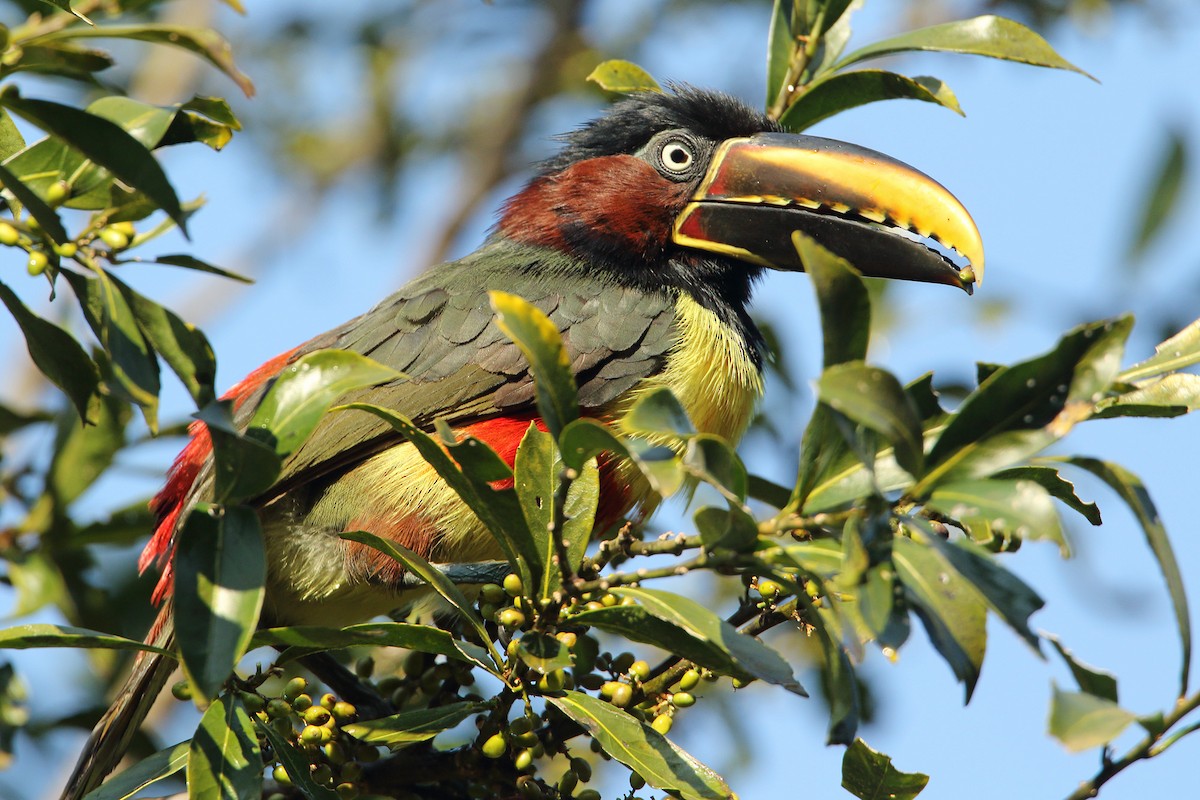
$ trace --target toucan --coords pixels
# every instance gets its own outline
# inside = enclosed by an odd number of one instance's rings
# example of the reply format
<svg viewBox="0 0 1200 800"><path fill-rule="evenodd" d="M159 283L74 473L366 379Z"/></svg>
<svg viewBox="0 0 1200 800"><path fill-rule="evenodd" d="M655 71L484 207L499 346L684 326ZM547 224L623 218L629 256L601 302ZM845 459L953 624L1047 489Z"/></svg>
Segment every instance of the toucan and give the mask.
<svg viewBox="0 0 1200 800"><path fill-rule="evenodd" d="M674 393L698 430L738 441L763 390L762 338L747 309L752 287L767 269L801 270L792 234L799 230L870 276L947 284L969 290L984 276L980 233L962 204L941 185L916 169L874 151L829 139L784 133L776 122L726 94L680 86L668 92L635 92L564 138L559 152L538 166L526 185L503 204L498 221L480 248L460 259L433 267L364 314L265 363L228 391L240 423L246 424L276 375L299 357L325 347L356 351L404 373L408 377L361 391L351 398L399 410L422 427L444 419L456 433L485 441L511 466L524 431L539 421L530 369L518 348L496 326L488 298L489 289L515 293L539 307L560 329L576 380L581 412L616 426L638 396L664 386ZM378 552L339 537L338 532L364 530L400 543L436 564L501 558L495 539L413 448L387 425L364 414L331 415L287 461L276 484L255 501L263 529L269 569L263 625L346 625L394 610L404 602L404 570ZM188 510L212 495L212 445L204 425L197 424L152 505L159 521L139 566L162 569L153 600L162 607L147 642L169 649L174 642L171 612L173 542ZM170 659L143 652L115 702L92 734L64 796L76 800L100 782L116 763L172 670ZM598 531L655 502L654 494L629 466L611 458L601 465Z"/></svg>

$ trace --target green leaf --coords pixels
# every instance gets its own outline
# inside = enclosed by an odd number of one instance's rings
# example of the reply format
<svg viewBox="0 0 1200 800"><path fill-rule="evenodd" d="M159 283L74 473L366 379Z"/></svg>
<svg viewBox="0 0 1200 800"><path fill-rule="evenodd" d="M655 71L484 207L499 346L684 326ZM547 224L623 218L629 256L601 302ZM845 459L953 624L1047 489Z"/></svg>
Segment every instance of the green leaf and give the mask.
<svg viewBox="0 0 1200 800"><path fill-rule="evenodd" d="M698 508L692 517L706 549L712 550L718 548L746 552L752 551L758 541L758 526L753 517L740 505L731 502L727 508L708 506Z"/></svg>
<svg viewBox="0 0 1200 800"><path fill-rule="evenodd" d="M72 8L69 0L40 0L42 2L69 13L81 20L89 25L95 25L88 17Z"/></svg>
<svg viewBox="0 0 1200 800"><path fill-rule="evenodd" d="M1145 200L1135 205L1142 209L1137 228L1126 255L1127 262L1136 262L1143 257L1151 244L1155 240L1178 207L1187 169L1187 142L1183 131L1176 129L1168 132L1168 139L1159 158L1158 167L1146 173L1152 176L1144 194Z"/></svg>
<svg viewBox="0 0 1200 800"><path fill-rule="evenodd" d="M183 267L189 269L216 274L237 281L248 284L254 283L253 279L228 271L187 255L176 254L159 256L149 263L153 263Z"/></svg>
<svg viewBox="0 0 1200 800"><path fill-rule="evenodd" d="M531 631L517 639L517 655L528 666L540 674L546 674L558 669L565 669L571 667L573 662L571 651L554 636Z"/></svg>
<svg viewBox="0 0 1200 800"><path fill-rule="evenodd" d="M533 537L526 525L515 492L512 488L496 489L487 482L474 479L463 471L438 443L421 431L406 417L393 411L369 404L350 403L336 410L364 410L382 419L407 438L447 484L452 488L493 535L505 553L506 557L527 587L537 585L530 567L538 557Z"/></svg>
<svg viewBox="0 0 1200 800"><path fill-rule="evenodd" d="M984 56L1039 66L1073 71L1091 78L1092 76L1065 60L1040 36L1021 24L1001 17L988 15L926 27L874 43L851 53L840 60L833 68L841 69L851 64L896 53L916 51L939 51Z"/></svg>
<svg viewBox="0 0 1200 800"><path fill-rule="evenodd" d="M936 78L925 76L910 77L885 70L857 70L831 74L814 82L787 110L779 120L786 130L800 132L823 120L849 109L881 101L896 99L913 99L943 106L962 116L963 112L954 93L948 85Z"/></svg>
<svg viewBox="0 0 1200 800"><path fill-rule="evenodd" d="M457 638L450 633L428 625L388 622L367 622L338 629L310 626L296 626L261 629L256 632L251 641L250 649L265 646L290 648L275 661L280 665L312 653L352 647L397 647L442 655L480 667L494 674L496 669L488 659L486 649Z"/></svg>
<svg viewBox="0 0 1200 800"><path fill-rule="evenodd" d="M206 405L193 415L207 426L214 448L214 501L220 503L236 503L256 497L273 485L281 470L281 459L270 446L254 439L243 436L233 423L232 400L217 400Z"/></svg>
<svg viewBox="0 0 1200 800"><path fill-rule="evenodd" d="M229 42L215 30L190 26L159 24L143 24L137 25L71 28L47 34L32 40L39 43L67 39L94 38L117 38L135 40L176 47L190 51L207 61L233 80L247 97L253 97L255 90L252 81L236 67Z"/></svg>
<svg viewBox="0 0 1200 800"><path fill-rule="evenodd" d="M170 127L178 112L176 108L166 108L137 101L127 97L117 96L107 96L88 104L86 111L104 118L118 125L145 148L150 151L157 146Z"/></svg>
<svg viewBox="0 0 1200 800"><path fill-rule="evenodd" d="M557 534L553 529L555 518L555 498L561 464L551 435L540 430L532 421L517 450L514 465L514 486L526 524L535 543L537 560L529 566L537 584L529 588L532 597L547 599L561 586L562 573L557 565L555 541Z"/></svg>
<svg viewBox="0 0 1200 800"><path fill-rule="evenodd" d="M103 51L74 47L66 44L51 46L26 45L22 47L20 59L12 64L6 64L0 69L0 73L9 74L20 72L30 72L42 75L53 75L81 81L91 84L98 83L93 73L107 69L115 63L112 57Z"/></svg>
<svg viewBox="0 0 1200 800"><path fill-rule="evenodd" d="M57 427L53 454L47 476L47 489L60 508L65 508L79 498L112 464L115 457L127 444L125 430L131 416L130 407L118 398L109 395L100 397L96 405L91 425L80 425L74 414L67 413L60 416Z"/></svg>
<svg viewBox="0 0 1200 800"><path fill-rule="evenodd" d="M343 726L342 730L359 741L374 745L385 745L396 750L431 739L444 731L455 727L469 717L489 708L487 704L475 702L456 702L431 708L423 708L402 712L394 715Z"/></svg>
<svg viewBox="0 0 1200 800"><path fill-rule="evenodd" d="M1120 496L1134 513L1163 574L1174 612L1179 633L1182 652L1180 686L1180 698L1188 694L1192 649L1191 623L1184 583L1178 563L1164 525L1146 488L1137 476L1115 463L1082 457L1072 457L1062 460L1092 473L1102 480Z"/></svg>
<svg viewBox="0 0 1200 800"><path fill-rule="evenodd" d="M1058 470L1052 467L1033 465L1012 468L995 474L993 478L1000 480L1031 480L1039 485L1053 496L1080 514L1094 526L1102 525L1101 511L1094 502L1084 502L1075 492L1075 485L1063 477Z"/></svg>
<svg viewBox="0 0 1200 800"><path fill-rule="evenodd" d="M128 800L143 789L184 769L187 762L191 741L185 741L159 751L145 758L108 780L102 785L85 795L84 800Z"/></svg>
<svg viewBox="0 0 1200 800"><path fill-rule="evenodd" d="M29 355L37 368L67 395L84 421L94 420L93 404L99 383L99 373L95 364L76 340L64 330L32 313L6 284L0 283L0 298L21 329Z"/></svg>
<svg viewBox="0 0 1200 800"><path fill-rule="evenodd" d="M550 434L557 440L564 426L579 416L575 380L570 366L571 362L557 326L538 308L517 295L499 291L489 291L491 306L496 314L496 324L522 351L530 365L535 381L538 408Z"/></svg>
<svg viewBox="0 0 1200 800"><path fill-rule="evenodd" d="M175 221L186 236L186 218L177 196L161 167L150 152L134 138L109 120L73 107L44 100L28 99L9 94L0 99L0 103L40 128L64 141L131 187L145 194Z"/></svg>
<svg viewBox="0 0 1200 800"><path fill-rule="evenodd" d="M753 637L741 633L702 604L677 594L656 590L624 587L611 590L622 597L631 597L652 616L676 626L698 639L715 645L730 656L743 672L803 696L808 695L794 677L790 666L777 652Z"/></svg>
<svg viewBox="0 0 1200 800"><path fill-rule="evenodd" d="M708 800L733 797L732 791L718 775L644 723L608 703L580 692L568 691L561 697L551 697L546 700L583 727L608 755L642 776L648 784L658 789L674 792L686 800Z"/></svg>
<svg viewBox="0 0 1200 800"><path fill-rule="evenodd" d="M1128 416L1157 417L1171 417L1190 412L1200 410L1200 376L1189 373L1172 373L1155 380L1149 380L1118 396L1106 398L1098 403L1093 418L1106 418Z"/></svg>
<svg viewBox="0 0 1200 800"><path fill-rule="evenodd" d="M902 537L893 541L893 560L911 606L921 620L933 645L965 687L965 700L969 702L977 680L986 649L986 607L976 588L957 571L943 554L930 547Z"/></svg>
<svg viewBox="0 0 1200 800"><path fill-rule="evenodd" d="M347 540L362 543L387 555L397 561L408 571L418 576L432 589L457 610L465 622L470 625L482 641L490 644L491 639L473 606L460 589L422 557L400 544L388 541L365 531L348 531L339 533L340 537ZM497 658L497 666L501 663Z"/></svg>
<svg viewBox="0 0 1200 800"><path fill-rule="evenodd" d="M264 597L266 562L262 534L257 516L253 509L242 505L206 511L195 509L189 514L178 535L174 560L175 574L174 612L181 660L186 674L194 689L197 702L202 704L215 696L247 649L257 624Z"/></svg>
<svg viewBox="0 0 1200 800"><path fill-rule="evenodd" d="M643 91L662 92L661 86L646 70L632 62L614 59L605 61L596 66L586 79L593 82L606 91L621 93L629 93Z"/></svg>
<svg viewBox="0 0 1200 800"><path fill-rule="evenodd" d="M998 532L1021 539L1044 540L1056 543L1063 557L1068 557L1071 552L1063 534L1059 517L1050 495L1041 485L1030 480L1005 480L992 479L945 483L935 489L926 502L927 507L962 523L975 541L990 542Z"/></svg>
<svg viewBox="0 0 1200 800"><path fill-rule="evenodd" d="M1044 636L1050 642L1067 665L1081 690L1085 693L1099 697L1115 703L1119 703L1118 692L1118 686L1116 676L1111 673L1090 666L1078 660L1061 642L1057 637L1050 635Z"/></svg>
<svg viewBox="0 0 1200 800"><path fill-rule="evenodd" d="M918 795L928 783L929 776L921 773L904 773L895 768L890 757L871 748L861 739L856 739L847 749L843 757L842 768L842 787L861 800L910 800Z"/></svg>
<svg viewBox="0 0 1200 800"><path fill-rule="evenodd" d="M877 432L893 445L897 461L904 469L917 478L921 476L924 461L922 427L899 381L887 371L857 362L848 362L827 368L817 382L817 398L854 422Z"/></svg>
<svg viewBox="0 0 1200 800"><path fill-rule="evenodd" d="M0 182L29 212L39 225L55 243L62 244L70 239L57 213L36 193L5 167L0 166Z"/></svg>
<svg viewBox="0 0 1200 800"><path fill-rule="evenodd" d="M140 330L153 348L174 371L197 405L201 407L215 399L213 384L216 373L216 360L210 344L202 331L181 319L171 311L138 293L113 276L109 276L128 304Z"/></svg>
<svg viewBox="0 0 1200 800"><path fill-rule="evenodd" d="M1122 708L1112 701L1096 695L1083 692L1065 692L1054 686L1048 728L1050 734L1057 738L1070 752L1078 752L1108 744L1136 719L1136 715Z"/></svg>
<svg viewBox="0 0 1200 800"><path fill-rule="evenodd" d="M1155 355L1123 371L1117 376L1117 380L1124 382L1132 382L1182 369L1200 362L1200 318L1187 326L1178 333L1155 347Z"/></svg>
<svg viewBox="0 0 1200 800"><path fill-rule="evenodd" d="M643 440L621 438L601 422L587 417L581 417L565 427L559 441L562 456L566 465L581 471L588 460L603 453L610 453L616 458L626 459L637 467L654 491L664 497L673 494L682 484L684 475L679 459L671 448L652 445Z"/></svg>
<svg viewBox="0 0 1200 800"><path fill-rule="evenodd" d="M593 535L600 496L600 473L596 460L589 460L578 472L578 476L571 482L564 505L563 514L564 519L561 534L565 542L569 562L573 571L578 569Z"/></svg>
<svg viewBox="0 0 1200 800"><path fill-rule="evenodd" d="M681 437L695 434L695 429L685 409L671 390L667 387L657 387L639 395L622 422L623 427L630 432L642 434L676 436Z"/></svg>
<svg viewBox="0 0 1200 800"><path fill-rule="evenodd" d="M236 697L229 696L216 699L204 714L190 744L186 770L189 800L259 800L262 794L263 774L263 762L254 726L241 700Z"/></svg>
<svg viewBox="0 0 1200 800"><path fill-rule="evenodd" d="M681 463L687 473L719 489L732 505L740 507L744 504L747 494L748 479L745 467L733 448L725 440L710 434L700 434L690 438Z"/></svg>
<svg viewBox="0 0 1200 800"><path fill-rule="evenodd" d="M22 649L67 647L76 648L126 650L148 651L174 657L173 653L149 644L115 635L77 627L41 623L16 626L0 630L0 649Z"/></svg>
<svg viewBox="0 0 1200 800"><path fill-rule="evenodd" d="M5 161L20 150L24 149L26 145L23 137L9 113L0 107L0 161Z"/></svg>
<svg viewBox="0 0 1200 800"><path fill-rule="evenodd" d="M271 748L279 762L284 768L296 789L308 800L340 800L339 795L332 790L316 782L311 775L308 754L303 752L269 724L255 716L254 722L270 744Z"/></svg>
<svg viewBox="0 0 1200 800"><path fill-rule="evenodd" d="M405 378L401 373L352 351L327 349L306 354L282 369L256 410L247 430L248 436L265 440L280 458L288 456L304 443L336 400L347 392Z"/></svg>
<svg viewBox="0 0 1200 800"><path fill-rule="evenodd" d="M776 101L784 87L784 82L789 71L792 56L797 46L797 42L791 31L792 0L774 0L769 28L769 36L767 54L767 77L766 106L770 107Z"/></svg>

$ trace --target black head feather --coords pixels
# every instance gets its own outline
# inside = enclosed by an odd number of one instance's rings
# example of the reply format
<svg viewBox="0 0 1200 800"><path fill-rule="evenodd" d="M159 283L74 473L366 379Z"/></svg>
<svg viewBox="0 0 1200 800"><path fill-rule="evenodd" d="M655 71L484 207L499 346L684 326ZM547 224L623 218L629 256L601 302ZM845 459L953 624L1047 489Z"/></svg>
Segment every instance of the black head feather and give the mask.
<svg viewBox="0 0 1200 800"><path fill-rule="evenodd" d="M684 129L711 142L768 131L781 131L778 124L736 98L720 92L671 83L667 93L647 91L635 93L617 102L603 115L560 137L565 144L561 152L538 165L538 175L553 174L576 162L600 156L635 153L657 134L667 130Z"/></svg>

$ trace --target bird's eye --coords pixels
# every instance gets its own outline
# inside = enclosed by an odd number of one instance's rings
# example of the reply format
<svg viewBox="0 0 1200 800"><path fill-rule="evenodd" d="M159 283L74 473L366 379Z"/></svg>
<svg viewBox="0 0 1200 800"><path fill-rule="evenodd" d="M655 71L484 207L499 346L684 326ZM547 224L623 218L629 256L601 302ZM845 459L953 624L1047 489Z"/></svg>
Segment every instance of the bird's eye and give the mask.
<svg viewBox="0 0 1200 800"><path fill-rule="evenodd" d="M695 157L693 150L689 143L677 140L672 140L665 143L660 150L660 162L665 169L672 173L681 174L689 171L694 163Z"/></svg>

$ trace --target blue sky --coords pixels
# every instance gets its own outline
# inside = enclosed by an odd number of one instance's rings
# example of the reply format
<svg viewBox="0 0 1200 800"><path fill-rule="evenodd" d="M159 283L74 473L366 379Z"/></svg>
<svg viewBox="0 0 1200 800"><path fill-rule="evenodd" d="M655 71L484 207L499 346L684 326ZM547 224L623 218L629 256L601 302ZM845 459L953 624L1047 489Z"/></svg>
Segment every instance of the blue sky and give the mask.
<svg viewBox="0 0 1200 800"><path fill-rule="evenodd" d="M1133 311L1146 320L1169 314L1183 321L1200 316L1200 245L1190 223L1200 204L1200 185L1192 179L1174 222L1135 274L1121 264L1137 207L1171 123L1187 131L1193 154L1200 151L1200 98L1193 84L1200 67L1200 8L1179 3L1169 25L1157 28L1145 15L1121 13L1090 34L1066 26L1052 33L1059 52L1100 79L998 62L931 53L889 64L910 74L935 74L951 83L968 117L921 103L893 102L856 110L823 123L813 132L872 147L915 165L945 183L972 210L989 252L987 279L973 299L937 286L901 286L889 294L887 312L896 322L876 344L872 359L908 380L933 367L944 381L968 380L975 361L1008 362L1043 353L1072 324ZM401 181L399 218L380 227L355 180L335 189L316 227L289 228L298 200L248 143L236 141L221 156L184 148L166 158L182 195L208 194L209 207L194 219L195 254L264 277L248 289L166 270L134 279L137 288L200 316L220 358L220 384L229 385L259 362L364 310L422 268L420 235L448 213L461 166L435 159ZM1051 681L1072 684L1060 663L1040 660L1008 630L993 624L987 661L973 702L964 709L961 688L919 634L906 646L895 666L874 655L865 669L885 702L878 721L861 732L870 744L894 757L899 768L933 775L925 798L1060 797L1097 768L1096 755L1069 755L1045 733ZM1173 623L1158 574L1132 518L1112 495L1091 481L1079 480L1081 495L1100 502L1107 524L1099 530L1071 524L1077 558L1063 564L1052 547L1028 545L1006 562L1048 600L1034 627L1063 635L1078 657L1120 676L1122 704L1140 714L1169 707L1178 669ZM678 726L682 745L728 774L743 800L796 795L839 797L841 749L825 748L822 706L754 685L750 701L731 705L738 717ZM1116 459L1144 478L1173 537L1186 580L1200 593L1200 555L1193 510L1200 421L1192 418L1172 421L1104 421L1077 428L1062 450ZM765 8L714 10L684 27L666 23L640 59L656 76L722 88L760 102L767 12ZM796 374L809 381L819 360L819 330L806 277L773 274L757 292L756 311L781 328ZM1107 799L1172 796L1193 783L1196 741L1188 739L1162 757L1128 771L1103 789ZM151 490L175 443L146 447L87 499L95 514ZM16 659L33 688L35 709L61 704L63 674L79 679L82 667L58 655L21 653ZM893 2L875 0L858 16L856 43L886 35L896 23ZM27 751L0 785L32 798L48 761ZM591 21L598 40L615 39L635 15L628 4L609 0ZM742 453L752 467L786 480L791 465L750 442ZM543 123L549 132L571 128L599 107L561 105ZM442 63L426 94L471 77L469 62ZM1160 331L1137 329L1126 362L1149 355ZM457 252L471 249L489 225L495 202L464 233ZM748 736L758 759L740 769L729 736ZM334 98L340 76L336 63L312 91ZM0 322L4 353L19 357L12 324ZM167 409L186 414L184 393L172 384ZM271 12L258 7L242 25L264 24ZM802 390L795 416L808 414L811 396ZM981 307L1007 309L1001 316L978 313ZM251 122L255 105L242 104Z"/></svg>

